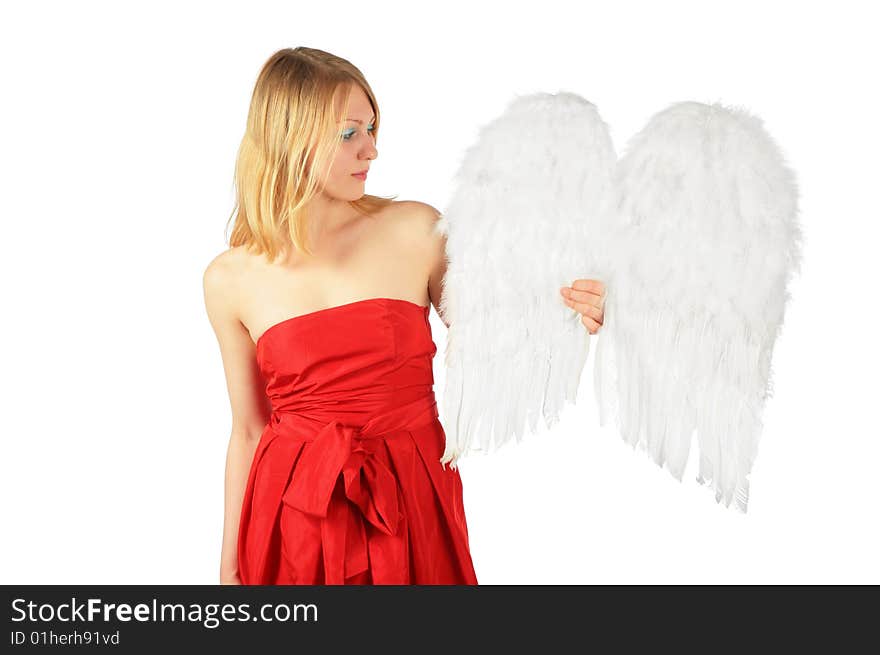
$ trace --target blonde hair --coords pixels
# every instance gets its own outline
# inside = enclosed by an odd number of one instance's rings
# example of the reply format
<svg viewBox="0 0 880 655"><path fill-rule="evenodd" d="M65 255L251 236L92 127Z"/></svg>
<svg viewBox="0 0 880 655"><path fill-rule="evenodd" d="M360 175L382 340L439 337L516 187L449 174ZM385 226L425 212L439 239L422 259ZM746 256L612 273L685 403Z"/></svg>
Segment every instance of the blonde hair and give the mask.
<svg viewBox="0 0 880 655"><path fill-rule="evenodd" d="M286 231L293 246L301 252L311 254L307 244L306 204L321 191L324 179L341 143L334 107L340 93L346 93L344 110L348 110L348 92L358 84L368 97L375 115L373 135L377 138L380 126L380 113L374 94L361 72L347 60L317 49L299 47L279 50L268 59L259 73L251 100L245 133L239 148L235 168L236 205L230 218L235 220L229 242L230 247L243 245L274 260L287 245L281 235ZM361 198L348 203L357 211L370 214L392 203L393 199L364 194Z"/></svg>

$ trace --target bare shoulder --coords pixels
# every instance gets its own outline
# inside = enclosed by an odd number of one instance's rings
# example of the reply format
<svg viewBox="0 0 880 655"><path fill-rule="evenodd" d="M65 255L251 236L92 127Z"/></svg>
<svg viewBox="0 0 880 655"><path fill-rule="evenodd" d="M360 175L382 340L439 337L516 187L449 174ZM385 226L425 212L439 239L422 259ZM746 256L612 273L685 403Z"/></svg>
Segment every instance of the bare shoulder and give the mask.
<svg viewBox="0 0 880 655"><path fill-rule="evenodd" d="M250 264L254 255L239 247L227 250L214 257L207 265L203 273L204 301L210 323L215 333L219 345L232 411L232 432L251 438L258 438L267 420L269 409L265 397L261 395L262 379L255 357L255 347L246 328L240 320L238 299L242 297L239 291L241 283L241 270Z"/></svg>
<svg viewBox="0 0 880 655"><path fill-rule="evenodd" d="M211 260L206 267L204 273L204 279L208 282L215 283L223 276L229 274L234 265L234 261L236 257L235 249L230 248L220 253Z"/></svg>
<svg viewBox="0 0 880 655"><path fill-rule="evenodd" d="M213 258L207 265L203 274L203 284L206 307L209 317L213 323L221 319L229 320L237 317L236 302L238 287L242 271L252 264L253 254L249 253L245 247L239 246L225 250Z"/></svg>
<svg viewBox="0 0 880 655"><path fill-rule="evenodd" d="M431 251L435 251L440 244L440 236L435 229L442 215L438 210L428 203L412 200L396 201L389 207L389 218L395 230L405 238L411 246L426 248Z"/></svg>
<svg viewBox="0 0 880 655"><path fill-rule="evenodd" d="M206 268L206 273L208 270L215 271L225 271L233 273L254 260L256 256L248 251L245 246L237 246L226 249L220 253L211 260Z"/></svg>
<svg viewBox="0 0 880 655"><path fill-rule="evenodd" d="M422 201L412 200L402 200L400 201L394 201L391 205L392 211L400 220L419 221L432 223L440 218L441 214L438 210L431 205Z"/></svg>
<svg viewBox="0 0 880 655"><path fill-rule="evenodd" d="M223 295L221 292L228 282L232 274L233 261L234 256L230 249L220 253L211 260L206 267L203 274L203 283L207 301L209 296L218 298ZM208 307L210 314L211 306Z"/></svg>
<svg viewBox="0 0 880 655"><path fill-rule="evenodd" d="M424 273L430 301L440 314L440 302L443 280L446 270L446 238L442 229L438 229L441 224L442 214L430 204L418 201L402 201L397 203L395 219L397 232L401 235L408 250L418 258L418 266Z"/></svg>

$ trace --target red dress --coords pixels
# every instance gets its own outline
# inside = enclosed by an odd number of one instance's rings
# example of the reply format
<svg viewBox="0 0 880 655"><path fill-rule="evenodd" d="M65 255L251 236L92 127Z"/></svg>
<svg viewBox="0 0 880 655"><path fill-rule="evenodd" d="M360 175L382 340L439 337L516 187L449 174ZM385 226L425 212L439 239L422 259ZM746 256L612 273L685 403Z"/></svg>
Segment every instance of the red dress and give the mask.
<svg viewBox="0 0 880 655"><path fill-rule="evenodd" d="M257 341L256 354L273 410L254 453L244 496L238 538L239 578L245 584L478 584L470 555L460 473L440 463L445 441L433 391L432 361L436 351L428 318L430 307L392 298L370 298L287 319L270 327Z"/></svg>

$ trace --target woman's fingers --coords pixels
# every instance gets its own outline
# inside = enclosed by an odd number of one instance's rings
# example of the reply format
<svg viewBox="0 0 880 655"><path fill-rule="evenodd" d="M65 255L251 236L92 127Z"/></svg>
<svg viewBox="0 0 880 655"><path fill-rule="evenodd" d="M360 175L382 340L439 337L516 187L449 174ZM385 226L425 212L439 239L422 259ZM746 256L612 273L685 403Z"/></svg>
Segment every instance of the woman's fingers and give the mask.
<svg viewBox="0 0 880 655"><path fill-rule="evenodd" d="M582 316L581 321L591 334L596 334L602 325L588 316Z"/></svg>
<svg viewBox="0 0 880 655"><path fill-rule="evenodd" d="M565 304L587 317L594 319L597 323L601 324L605 313L597 305L599 301L575 302L566 298Z"/></svg>
<svg viewBox="0 0 880 655"><path fill-rule="evenodd" d="M560 291L564 299L564 303L582 315L581 319L583 324L591 333L595 333L601 327L604 317L604 310L605 286L600 280L578 279L573 282L571 287L562 287Z"/></svg>

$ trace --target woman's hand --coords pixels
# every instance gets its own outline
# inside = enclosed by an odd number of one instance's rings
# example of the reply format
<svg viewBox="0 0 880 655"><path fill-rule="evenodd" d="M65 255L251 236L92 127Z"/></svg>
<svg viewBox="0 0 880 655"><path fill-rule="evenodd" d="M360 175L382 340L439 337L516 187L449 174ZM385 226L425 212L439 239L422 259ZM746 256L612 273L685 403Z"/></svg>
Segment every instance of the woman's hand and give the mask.
<svg viewBox="0 0 880 655"><path fill-rule="evenodd" d="M605 285L599 280L578 279L573 282L571 287L564 287L560 288L565 304L582 314L581 321L591 334L596 334L603 324L604 316Z"/></svg>

